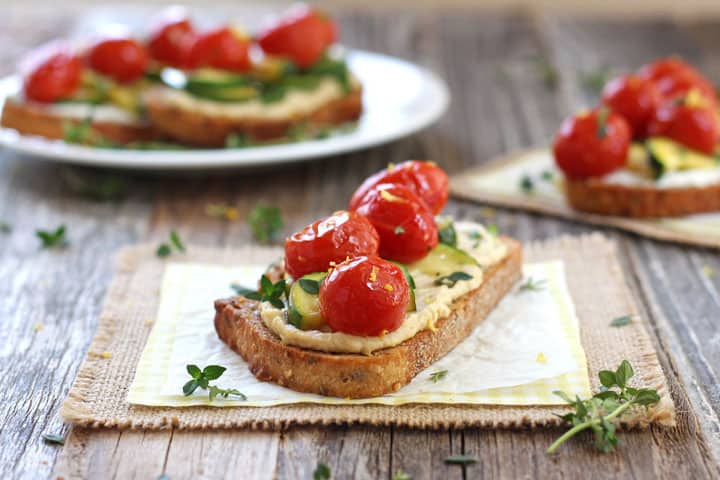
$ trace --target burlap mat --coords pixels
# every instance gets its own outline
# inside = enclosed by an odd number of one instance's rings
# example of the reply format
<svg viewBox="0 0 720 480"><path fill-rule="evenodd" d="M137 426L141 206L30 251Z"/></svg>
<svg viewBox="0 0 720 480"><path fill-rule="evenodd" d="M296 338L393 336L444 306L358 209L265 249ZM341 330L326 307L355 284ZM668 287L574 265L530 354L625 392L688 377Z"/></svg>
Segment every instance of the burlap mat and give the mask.
<svg viewBox="0 0 720 480"><path fill-rule="evenodd" d="M711 238L701 233L681 232L661 225L629 218L598 215L576 211L572 209L565 203L559 203L552 200L535 196L522 194L508 195L481 190L473 185L472 178L481 175L487 174L517 162L522 162L524 157L534 151L523 151L490 161L481 166L467 170L453 176L450 182L451 194L456 197L495 205L532 211L597 225L614 227L659 240L716 248L720 248L720 241L716 238Z"/></svg>
<svg viewBox="0 0 720 480"><path fill-rule="evenodd" d="M133 406L126 402L127 392L158 306L158 294L165 263L154 255L155 246L145 245L124 249L119 256L117 275L109 288L98 330L76 380L61 409L61 414L66 421L88 427L108 427L154 429L173 427L190 429L247 427L269 429L280 429L299 424L356 424L389 425L430 428L553 426L560 423L555 413L563 411L564 407L410 405L406 406L331 406L306 404L289 406L220 408L206 407L174 408ZM629 325L620 328L608 325L613 318L638 312L623 277L613 242L598 234L579 237L565 237L526 246L526 259L533 261L560 259L564 261L570 290L580 321L582 342L586 351L593 390L599 388L596 372L605 368L614 368L625 358L636 368L636 385L657 388L663 399L659 406L648 411L640 409L625 418L627 427L645 426L651 423L674 426L675 412L664 376L643 321L637 315ZM189 246L187 255L173 255L172 261L257 263L273 261L280 255L279 250L253 247L228 250Z"/></svg>

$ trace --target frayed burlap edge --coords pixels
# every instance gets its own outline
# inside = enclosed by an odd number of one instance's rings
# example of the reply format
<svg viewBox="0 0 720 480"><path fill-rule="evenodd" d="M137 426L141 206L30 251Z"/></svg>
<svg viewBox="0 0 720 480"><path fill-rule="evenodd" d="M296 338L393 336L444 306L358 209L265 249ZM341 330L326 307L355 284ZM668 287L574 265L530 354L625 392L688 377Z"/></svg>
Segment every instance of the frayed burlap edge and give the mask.
<svg viewBox="0 0 720 480"><path fill-rule="evenodd" d="M599 215L576 211L564 204L558 204L550 200L522 194L514 195L506 195L484 191L475 187L472 180L476 176L487 174L514 163L520 162L528 155L542 151L538 149L522 151L500 158L492 160L483 165L459 173L453 176L450 181L450 188L453 196L460 198L489 204L504 207L527 210L596 225L614 227L655 239L671 242L714 248L720 248L720 240L708 238L700 233L696 234L676 231L669 228L641 221L637 219Z"/></svg>
<svg viewBox="0 0 720 480"><path fill-rule="evenodd" d="M240 407L234 408L190 407L184 408L135 406L126 403L127 392L157 309L160 282L166 261L183 261L222 263L253 263L274 261L281 252L275 249L249 247L233 250L189 246L187 255L177 255L165 261L156 257L152 245L125 248L119 255L117 273L106 298L97 333L71 390L61 409L61 415L67 421L84 427L213 429L220 428L283 429L296 425L351 425L358 424L441 429L471 427L500 428L530 428L560 425L557 414L566 409L558 406L529 407L525 406L431 405L386 406L379 405L337 406L306 404L272 407ZM670 426L675 425L675 410L665 378L643 320L639 318L630 292L623 278L614 243L598 233L576 237L566 236L525 246L528 261L564 260L570 290L576 306L593 389L599 388L596 371L614 367L627 358L636 369L635 384L656 388L662 396L662 402L652 410L638 409L625 416L623 424L626 428L645 427L651 424ZM633 321L624 328L609 327L610 319L627 314L633 315Z"/></svg>

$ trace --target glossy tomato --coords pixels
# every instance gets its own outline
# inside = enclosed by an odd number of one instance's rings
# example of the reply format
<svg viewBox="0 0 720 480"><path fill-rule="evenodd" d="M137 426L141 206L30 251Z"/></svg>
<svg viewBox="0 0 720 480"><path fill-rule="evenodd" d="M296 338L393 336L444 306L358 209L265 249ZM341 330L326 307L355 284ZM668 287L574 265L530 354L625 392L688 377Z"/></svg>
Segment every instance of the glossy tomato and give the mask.
<svg viewBox="0 0 720 480"><path fill-rule="evenodd" d="M629 75L616 78L607 84L603 90L602 102L613 111L625 118L631 127L634 138L645 138L647 131L647 125L656 109L662 103L662 96L653 82L647 79L634 75Z"/></svg>
<svg viewBox="0 0 720 480"><path fill-rule="evenodd" d="M24 79L23 86L25 95L32 100L43 102L53 102L72 95L80 85L83 67L81 59L64 46L57 44L43 47L33 52L26 58L21 66L21 71Z"/></svg>
<svg viewBox="0 0 720 480"><path fill-rule="evenodd" d="M362 255L376 255L379 247L379 236L372 224L364 217L354 212L338 211L326 218L315 222L309 225L287 238L285 246L285 271L296 279L308 273L326 271L329 267L331 262L341 262L347 258Z"/></svg>
<svg viewBox="0 0 720 480"><path fill-rule="evenodd" d="M695 103L688 101L669 101L657 109L647 129L650 135L668 137L690 148L712 156L720 139L720 127L715 109L711 102L706 102L701 98L699 102Z"/></svg>
<svg viewBox="0 0 720 480"><path fill-rule="evenodd" d="M665 99L673 99L686 94L691 90L697 90L708 100L715 104L717 100L714 86L706 79L698 74L685 71L678 71L662 78L656 81L658 89Z"/></svg>
<svg viewBox="0 0 720 480"><path fill-rule="evenodd" d="M361 256L346 260L332 269L320 286L319 299L322 316L333 331L362 336L377 336L396 330L403 322L410 299L409 287L401 267L375 256Z"/></svg>
<svg viewBox="0 0 720 480"><path fill-rule="evenodd" d="M448 175L433 162L425 162L413 160L390 166L386 169L373 175L364 181L352 196L350 203L350 209L357 209L366 194L375 186L382 183L391 183L403 185L411 190L422 199L432 213L436 214L440 212L448 200Z"/></svg>
<svg viewBox="0 0 720 480"><path fill-rule="evenodd" d="M379 252L381 257L405 263L409 263L422 259L438 242L438 230L434 217L421 200L413 191L403 185L395 184L379 184L372 189L364 196L363 201L357 208L356 212L368 218L377 231L380 237L380 243Z"/></svg>
<svg viewBox="0 0 720 480"><path fill-rule="evenodd" d="M631 137L631 130L627 121L620 115L601 109L567 118L562 124L555 138L554 145L554 155L557 166L570 178L584 178L605 175L621 167L626 163Z"/></svg>
<svg viewBox="0 0 720 480"><path fill-rule="evenodd" d="M184 9L171 8L162 13L153 23L148 43L148 49L152 58L175 67L182 68L187 65L189 51L194 41L195 31Z"/></svg>
<svg viewBox="0 0 720 480"><path fill-rule="evenodd" d="M242 72L250 69L251 65L249 54L250 40L239 33L228 27L223 27L198 35L194 40L188 54L188 65L191 69L205 66L225 70Z"/></svg>
<svg viewBox="0 0 720 480"><path fill-rule="evenodd" d="M337 28L334 22L323 14L306 6L302 6L291 11L276 24L261 33L258 37L258 43L265 52L272 55L287 57L301 68L308 68L320 59L326 50L337 38Z"/></svg>
<svg viewBox="0 0 720 480"><path fill-rule="evenodd" d="M144 74L149 62L148 53L140 43L130 38L114 38L99 41L87 52L87 61L92 69L121 83L128 83L141 78Z"/></svg>
<svg viewBox="0 0 720 480"><path fill-rule="evenodd" d="M652 81L656 81L667 76L680 72L688 72L700 75L693 67L683 60L677 57L666 57L642 66L638 71L638 76Z"/></svg>

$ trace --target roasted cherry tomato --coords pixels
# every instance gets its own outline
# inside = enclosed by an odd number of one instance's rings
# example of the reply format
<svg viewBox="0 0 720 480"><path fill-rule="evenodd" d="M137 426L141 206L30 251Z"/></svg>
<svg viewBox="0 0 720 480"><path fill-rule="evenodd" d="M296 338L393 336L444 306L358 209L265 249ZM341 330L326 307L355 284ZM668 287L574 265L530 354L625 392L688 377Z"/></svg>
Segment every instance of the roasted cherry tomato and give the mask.
<svg viewBox="0 0 720 480"><path fill-rule="evenodd" d="M673 99L686 94L693 89L698 90L708 100L716 105L717 100L714 86L706 79L698 74L687 71L678 71L660 79L655 82L660 92L665 99Z"/></svg>
<svg viewBox="0 0 720 480"><path fill-rule="evenodd" d="M643 78L653 81L655 81L678 72L688 72L700 75L693 67L681 59L676 57L669 57L654 61L641 67L638 71L638 75Z"/></svg>
<svg viewBox="0 0 720 480"><path fill-rule="evenodd" d="M359 336L377 336L396 330L403 322L410 299L409 288L403 272L399 266L375 256L360 256L344 261L333 268L320 286L319 299L322 316L332 330Z"/></svg>
<svg viewBox="0 0 720 480"><path fill-rule="evenodd" d="M53 102L73 94L80 85L83 65L81 59L64 46L56 45L49 45L33 52L23 63L21 69L24 79L24 92L29 99L42 102Z"/></svg>
<svg viewBox="0 0 720 480"><path fill-rule="evenodd" d="M338 211L326 218L315 222L309 225L287 238L285 246L285 271L296 279L308 273L326 271L332 262L341 262L347 258L362 255L376 255L379 247L379 236L372 224L364 217L354 212Z"/></svg>
<svg viewBox="0 0 720 480"><path fill-rule="evenodd" d="M170 8L159 16L154 22L148 42L148 50L153 59L180 68L187 67L188 55L195 38L195 30L185 12L174 8Z"/></svg>
<svg viewBox="0 0 720 480"><path fill-rule="evenodd" d="M143 76L149 62L149 57L144 47L137 41L127 38L113 38L100 41L91 48L87 55L87 61L92 69L111 78L120 83L132 82Z"/></svg>
<svg viewBox="0 0 720 480"><path fill-rule="evenodd" d="M602 96L602 102L613 111L625 118L631 127L634 138L645 138L647 131L647 125L656 109L662 101L662 96L653 82L647 79L634 75L629 75L614 79L605 86Z"/></svg>
<svg viewBox="0 0 720 480"><path fill-rule="evenodd" d="M420 198L411 190L403 185L395 184L381 184L376 186L365 195L362 203L355 209L358 213L368 218L377 231L380 237L380 243L379 252L381 257L405 263L409 263L422 259L438 242L438 230L433 215L426 207Z"/></svg>
<svg viewBox="0 0 720 480"><path fill-rule="evenodd" d="M240 33L228 27L223 27L198 35L189 50L188 59L188 67L195 68L206 66L229 71L246 71L250 69L251 65L249 54L250 41Z"/></svg>
<svg viewBox="0 0 720 480"><path fill-rule="evenodd" d="M555 138L554 145L554 155L557 166L570 178L584 178L605 175L621 167L626 163L631 137L631 130L627 121L618 114L610 112L606 109L600 109L568 118L563 122Z"/></svg>
<svg viewBox="0 0 720 480"><path fill-rule="evenodd" d="M319 60L328 47L337 39L337 28L334 22L323 14L306 6L302 6L290 12L275 25L261 33L258 37L258 43L265 52L272 55L287 57L301 68L309 67Z"/></svg>
<svg viewBox="0 0 720 480"><path fill-rule="evenodd" d="M387 169L377 173L366 179L353 195L350 202L350 209L356 209L362 201L367 192L377 185L383 183L391 183L403 185L411 190L422 199L432 213L436 214L440 212L448 200L448 175L433 162L424 162L412 160L404 162L398 165L391 165Z"/></svg>
<svg viewBox="0 0 720 480"><path fill-rule="evenodd" d="M657 109L648 127L648 133L652 136L664 136L672 139L690 148L712 156L720 139L720 127L713 102L708 101L702 96L693 96L694 89L686 98L667 102Z"/></svg>

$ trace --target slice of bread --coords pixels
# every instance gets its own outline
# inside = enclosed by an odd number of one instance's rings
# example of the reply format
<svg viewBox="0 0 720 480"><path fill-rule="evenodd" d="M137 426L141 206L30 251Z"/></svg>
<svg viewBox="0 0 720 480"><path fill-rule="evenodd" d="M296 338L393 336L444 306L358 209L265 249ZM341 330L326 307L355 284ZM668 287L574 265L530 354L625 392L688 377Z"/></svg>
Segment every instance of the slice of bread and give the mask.
<svg viewBox="0 0 720 480"><path fill-rule="evenodd" d="M266 327L261 318L258 302L239 297L215 301L215 327L220 339L247 361L251 371L259 380L270 381L297 391L344 398L360 398L377 396L396 391L408 383L421 371L445 355L466 338L477 325L482 322L521 277L522 251L520 243L504 236L502 240L508 247L505 257L485 270L482 285L455 301L450 315L437 321L435 331L424 330L399 345L374 352L370 355L354 354L337 354L305 349L283 344L277 336Z"/></svg>
<svg viewBox="0 0 720 480"><path fill-rule="evenodd" d="M633 186L609 183L600 178L591 178L580 180L565 179L565 190L567 201L575 210L598 214L640 218L671 217L716 211L720 211L720 183L703 187L655 188L651 186Z"/></svg>
<svg viewBox="0 0 720 480"><path fill-rule="evenodd" d="M64 138L65 124L70 123L79 124L81 120L64 117L56 115L39 105L31 103L19 102L9 98L4 103L0 124L4 127L17 130L20 134L41 136L46 138L62 140ZM132 124L103 121L92 121L91 128L99 135L108 140L122 144L138 141L148 141L161 139L161 135L154 127L147 123Z"/></svg>
<svg viewBox="0 0 720 480"><path fill-rule="evenodd" d="M349 122L356 121L362 113L362 89L358 87L345 96L328 102L306 115L274 119L268 119L245 117L232 117L209 114L190 109L168 100L167 96L159 89L149 91L145 96L146 110L152 123L166 135L182 143L208 147L223 147L228 137L232 134L242 135L254 141L265 141L286 138L293 127L301 124L310 129L318 129L340 125Z"/></svg>

